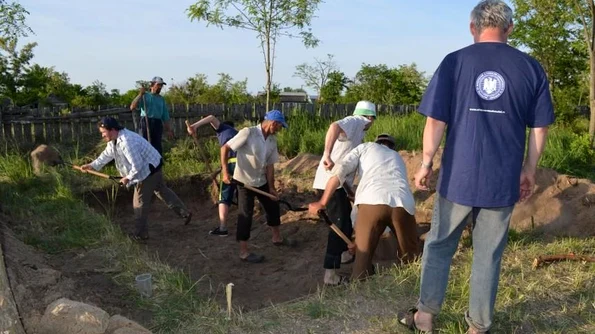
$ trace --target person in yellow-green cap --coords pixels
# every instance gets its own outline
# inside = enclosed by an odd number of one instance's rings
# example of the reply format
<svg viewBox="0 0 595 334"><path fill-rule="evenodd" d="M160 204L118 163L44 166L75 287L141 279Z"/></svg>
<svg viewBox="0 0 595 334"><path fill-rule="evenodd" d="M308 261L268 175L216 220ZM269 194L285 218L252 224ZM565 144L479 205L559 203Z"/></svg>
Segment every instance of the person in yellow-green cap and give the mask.
<svg viewBox="0 0 595 334"><path fill-rule="evenodd" d="M376 107L374 103L367 101L358 101L352 116L348 116L331 124L326 134L325 141L324 153L317 170L313 185L313 189L324 190L329 179L332 175L330 172L336 163L340 162L350 151L363 142L365 133L372 125L376 117ZM351 212L351 204L344 187L340 186L333 194L326 205L327 216L348 236L354 233L350 216ZM347 244L333 232L329 231L326 253L323 266L325 270L324 283L328 285L337 285L343 283L345 279L337 274L336 270L340 268L342 253L347 250ZM346 186L353 187L355 173L351 173L345 177Z"/></svg>

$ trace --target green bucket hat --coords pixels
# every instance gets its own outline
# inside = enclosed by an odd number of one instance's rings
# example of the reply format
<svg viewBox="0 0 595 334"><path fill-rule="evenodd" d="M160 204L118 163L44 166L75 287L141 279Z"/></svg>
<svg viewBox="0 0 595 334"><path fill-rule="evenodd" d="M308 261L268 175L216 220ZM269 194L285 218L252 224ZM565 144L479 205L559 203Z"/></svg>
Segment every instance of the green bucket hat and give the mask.
<svg viewBox="0 0 595 334"><path fill-rule="evenodd" d="M359 101L356 106L353 115L370 116L376 117L376 109L375 104L368 101Z"/></svg>

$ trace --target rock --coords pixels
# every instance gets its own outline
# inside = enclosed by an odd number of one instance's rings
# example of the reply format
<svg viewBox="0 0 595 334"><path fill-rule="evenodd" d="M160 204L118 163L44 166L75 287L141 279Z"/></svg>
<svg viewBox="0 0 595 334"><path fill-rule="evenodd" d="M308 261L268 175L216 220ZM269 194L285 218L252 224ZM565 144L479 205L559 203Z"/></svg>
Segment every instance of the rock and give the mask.
<svg viewBox="0 0 595 334"><path fill-rule="evenodd" d="M41 321L43 325L45 334L104 334L107 329L110 319L109 314L97 307L83 303L61 298L49 305L46 309Z"/></svg>
<svg viewBox="0 0 595 334"><path fill-rule="evenodd" d="M149 334L152 332L135 322L120 315L113 315L109 320L108 328L104 334Z"/></svg>

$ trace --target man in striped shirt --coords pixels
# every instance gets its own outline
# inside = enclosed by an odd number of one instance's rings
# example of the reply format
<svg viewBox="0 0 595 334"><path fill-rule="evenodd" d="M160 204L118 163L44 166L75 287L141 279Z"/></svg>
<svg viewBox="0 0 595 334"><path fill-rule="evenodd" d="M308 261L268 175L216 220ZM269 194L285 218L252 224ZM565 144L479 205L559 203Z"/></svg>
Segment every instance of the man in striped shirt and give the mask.
<svg viewBox="0 0 595 334"><path fill-rule="evenodd" d="M148 240L148 226L147 221L150 209L152 195L154 194L183 219L186 225L190 222L192 215L174 192L165 185L161 169L162 165L162 157L152 145L139 135L120 126L116 119L109 117L105 117L99 122L98 127L103 139L107 142L107 146L97 159L89 164L81 166L83 170L101 170L105 165L113 160L118 171L122 177L120 181L123 185L134 186L133 206L135 217L135 231L131 238L138 240Z"/></svg>

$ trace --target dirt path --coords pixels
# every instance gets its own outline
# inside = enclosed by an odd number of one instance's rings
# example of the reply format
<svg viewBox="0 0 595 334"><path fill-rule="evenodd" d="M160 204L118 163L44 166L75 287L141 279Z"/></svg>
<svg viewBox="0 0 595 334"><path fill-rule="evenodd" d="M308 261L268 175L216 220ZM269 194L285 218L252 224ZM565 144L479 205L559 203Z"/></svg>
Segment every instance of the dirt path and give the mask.
<svg viewBox="0 0 595 334"><path fill-rule="evenodd" d="M157 200L151 210L150 223L150 239L143 245L148 253L158 255L159 259L188 273L193 280L199 280L199 293L206 298L214 296L223 302L223 288L228 283L234 283L234 303L248 310L294 299L316 291L323 274L322 264L328 232L328 228L323 222L309 218L307 213L285 212L282 207L281 228L282 235L298 240L298 245L293 248L274 246L271 241L271 234L262 215L256 214L250 241L250 246L253 251L265 255L265 262L260 264L250 264L240 261L238 254L239 249L235 237L237 208L232 206L229 222L230 235L226 237L212 236L207 232L218 224L217 209L209 202L191 202L187 204L194 213L193 222L185 227L178 217ZM132 231L134 226L130 208L121 210L115 220L125 231ZM291 199L292 205L301 206L314 199L313 195L283 193L284 198Z"/></svg>

